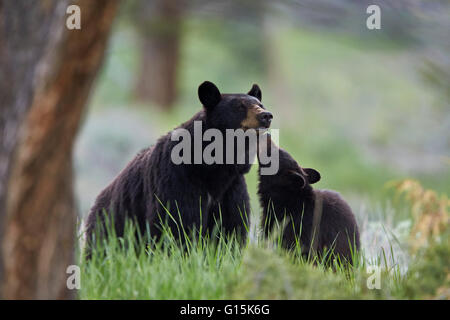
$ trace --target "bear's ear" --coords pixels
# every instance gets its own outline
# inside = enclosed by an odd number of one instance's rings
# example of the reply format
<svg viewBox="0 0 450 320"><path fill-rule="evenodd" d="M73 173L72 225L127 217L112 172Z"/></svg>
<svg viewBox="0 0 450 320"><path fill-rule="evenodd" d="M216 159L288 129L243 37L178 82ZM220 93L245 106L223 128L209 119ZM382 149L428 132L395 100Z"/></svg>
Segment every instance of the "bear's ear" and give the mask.
<svg viewBox="0 0 450 320"><path fill-rule="evenodd" d="M260 101L262 101L262 94L261 90L257 84L253 84L252 88L251 89L248 93L248 95L252 96L256 98Z"/></svg>
<svg viewBox="0 0 450 320"><path fill-rule="evenodd" d="M289 177L292 182L297 183L295 184L301 188L304 188L306 184L305 177L301 174L297 172L292 170L293 171L289 171Z"/></svg>
<svg viewBox="0 0 450 320"><path fill-rule="evenodd" d="M205 81L200 85L198 89L198 93L199 99L205 108L210 108L214 107L220 102L221 98L221 94L219 90L216 86L216 85L211 82L207 81Z"/></svg>
<svg viewBox="0 0 450 320"><path fill-rule="evenodd" d="M320 181L321 177L319 172L317 170L310 168L305 168L304 170L307 175L307 179L309 184L313 184L319 181Z"/></svg>

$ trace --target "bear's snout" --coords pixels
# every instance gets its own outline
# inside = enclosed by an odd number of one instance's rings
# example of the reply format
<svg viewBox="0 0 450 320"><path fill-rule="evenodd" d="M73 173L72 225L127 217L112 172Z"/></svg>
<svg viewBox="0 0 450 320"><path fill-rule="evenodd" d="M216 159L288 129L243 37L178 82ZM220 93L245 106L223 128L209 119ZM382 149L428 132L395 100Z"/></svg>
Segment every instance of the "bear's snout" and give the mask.
<svg viewBox="0 0 450 320"><path fill-rule="evenodd" d="M258 119L262 126L266 128L269 128L273 117L272 113L266 111L264 112L263 112L258 115Z"/></svg>

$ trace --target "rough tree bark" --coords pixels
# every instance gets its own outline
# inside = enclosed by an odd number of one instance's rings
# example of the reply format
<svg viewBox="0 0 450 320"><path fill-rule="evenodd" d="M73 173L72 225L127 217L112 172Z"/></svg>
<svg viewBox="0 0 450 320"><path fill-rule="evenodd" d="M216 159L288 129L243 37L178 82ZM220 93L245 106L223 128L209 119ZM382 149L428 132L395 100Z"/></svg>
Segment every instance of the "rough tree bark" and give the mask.
<svg viewBox="0 0 450 320"><path fill-rule="evenodd" d="M143 38L142 43L140 70L136 85L136 95L139 100L152 102L164 109L170 109L175 101L177 96L177 88L178 66L180 54L180 46L182 27L182 16L184 12L183 6L180 0L158 0L151 3L143 1L139 3L136 22L139 30Z"/></svg>
<svg viewBox="0 0 450 320"><path fill-rule="evenodd" d="M3 237L4 229L4 221L6 217L6 201L10 169L16 148L20 125L31 105L31 101L34 91L34 77L37 66L43 55L45 47L49 44L49 40L57 36L49 36L57 23L63 21L63 15L58 8L56 1L45 6L37 5L31 1L0 1L0 241ZM3 269L2 256L0 253L0 280L3 276ZM0 281L0 292L2 284Z"/></svg>
<svg viewBox="0 0 450 320"><path fill-rule="evenodd" d="M108 38L117 7L117 0L80 0L69 3L78 5L81 10L81 30L68 30L65 25L65 19L58 19L60 24L51 28L62 32L55 41L48 39L49 35L44 39L48 44L39 64L41 72L36 73L31 90L34 94L29 111L24 120L16 149L14 164L9 169L10 173L6 206L7 215L3 240L4 270L3 297L9 299L52 299L71 298L73 293L67 289L66 282L66 267L74 263L74 248L76 221L76 214L72 186L72 149L89 93L91 87L102 61ZM65 14L68 3L55 0L49 1L32 1L35 6L52 6L58 9L54 11L54 15ZM21 88L18 84L14 99L21 100ZM29 19L37 19L35 15L30 15Z"/></svg>

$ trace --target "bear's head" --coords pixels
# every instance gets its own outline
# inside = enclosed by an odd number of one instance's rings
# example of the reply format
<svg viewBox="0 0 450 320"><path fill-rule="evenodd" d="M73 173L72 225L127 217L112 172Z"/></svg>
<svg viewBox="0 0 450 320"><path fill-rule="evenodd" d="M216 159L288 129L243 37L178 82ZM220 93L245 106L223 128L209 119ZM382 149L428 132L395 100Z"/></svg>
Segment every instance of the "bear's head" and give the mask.
<svg viewBox="0 0 450 320"><path fill-rule="evenodd" d="M269 156L274 152L278 150L278 158L279 164L277 173L273 175L260 175L260 183L272 190L295 190L301 193L303 191L307 191L311 189L310 185L320 181L321 177L319 172L317 170L310 168L302 168L292 156L286 151L276 145L271 139L269 134L267 134L267 139L260 139L258 146L258 158L259 160L262 152ZM260 167L265 165L259 162Z"/></svg>
<svg viewBox="0 0 450 320"><path fill-rule="evenodd" d="M259 86L254 84L251 89L247 94L221 94L218 88L212 82L206 81L198 87L198 96L206 111L206 115L207 122L210 127L223 130L228 129L256 129L269 128L273 117L271 113L267 111L261 102L262 95Z"/></svg>

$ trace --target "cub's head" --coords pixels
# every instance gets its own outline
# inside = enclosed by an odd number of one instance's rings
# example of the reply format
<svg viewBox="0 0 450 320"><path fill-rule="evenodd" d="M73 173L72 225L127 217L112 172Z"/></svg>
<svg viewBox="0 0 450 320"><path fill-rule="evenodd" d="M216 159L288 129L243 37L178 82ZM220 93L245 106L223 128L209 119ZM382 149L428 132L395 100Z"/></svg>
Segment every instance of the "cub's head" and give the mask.
<svg viewBox="0 0 450 320"><path fill-rule="evenodd" d="M267 111L261 102L262 95L259 86L254 84L251 89L247 94L221 94L218 88L212 82L206 81L198 87L198 95L200 100L206 111L207 121L211 127L219 129L261 129L269 128L273 117L271 113Z"/></svg>
<svg viewBox="0 0 450 320"><path fill-rule="evenodd" d="M310 168L302 168L292 156L286 151L278 147L271 139L269 133L266 139L260 139L258 145L258 157L260 168L265 166L262 160L264 157L271 156L273 152L278 151L278 171L273 175L260 175L260 184L263 184L263 187L273 190L295 190L300 191L310 189L310 185L320 181L321 177L319 172L317 170Z"/></svg>

